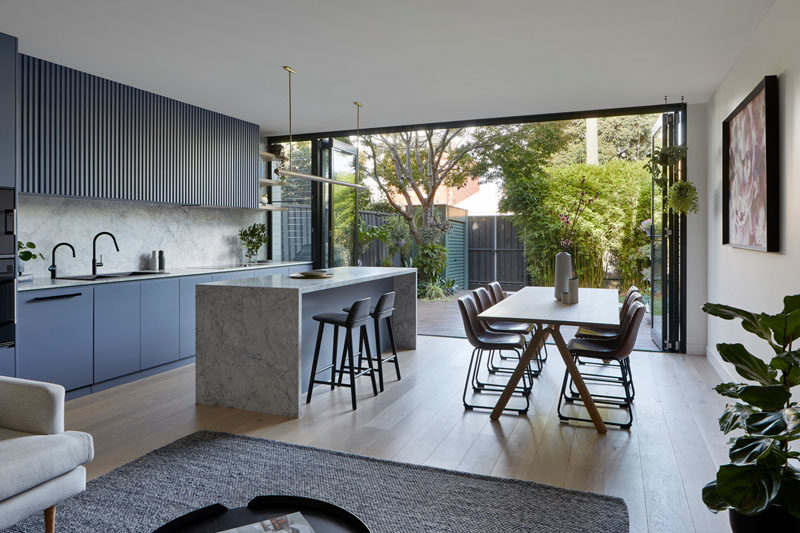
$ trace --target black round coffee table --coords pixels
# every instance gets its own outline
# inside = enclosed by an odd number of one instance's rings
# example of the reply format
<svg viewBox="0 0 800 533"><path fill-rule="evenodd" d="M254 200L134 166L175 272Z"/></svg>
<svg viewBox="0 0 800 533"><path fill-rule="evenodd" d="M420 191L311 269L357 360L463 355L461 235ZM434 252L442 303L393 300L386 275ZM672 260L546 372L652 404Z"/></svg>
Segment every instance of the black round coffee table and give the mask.
<svg viewBox="0 0 800 533"><path fill-rule="evenodd" d="M154 533L215 533L267 519L296 512L300 512L316 533L371 533L366 525L353 514L335 505L319 500L303 497L274 495L276 496L259 496L250 501L246 507L230 509L221 504L215 504L189 513L173 520L157 529Z"/></svg>

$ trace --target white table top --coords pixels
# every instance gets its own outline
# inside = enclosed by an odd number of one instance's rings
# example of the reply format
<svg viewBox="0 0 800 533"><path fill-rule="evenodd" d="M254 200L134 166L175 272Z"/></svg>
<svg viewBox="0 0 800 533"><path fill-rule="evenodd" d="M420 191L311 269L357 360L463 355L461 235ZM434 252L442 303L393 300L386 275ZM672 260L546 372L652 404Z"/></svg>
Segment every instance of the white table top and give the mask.
<svg viewBox="0 0 800 533"><path fill-rule="evenodd" d="M477 316L484 319L560 325L619 326L619 293L613 289L603 289L581 288L579 292L579 303L570 305L564 304L554 298L554 287L526 287L511 295Z"/></svg>

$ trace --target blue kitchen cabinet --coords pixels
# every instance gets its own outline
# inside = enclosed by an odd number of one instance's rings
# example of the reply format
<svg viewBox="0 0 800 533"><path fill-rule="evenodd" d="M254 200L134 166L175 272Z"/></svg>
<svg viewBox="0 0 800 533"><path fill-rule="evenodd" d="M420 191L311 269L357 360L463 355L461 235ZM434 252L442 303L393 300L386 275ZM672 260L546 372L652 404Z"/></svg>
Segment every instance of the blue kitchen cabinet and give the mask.
<svg viewBox="0 0 800 533"><path fill-rule="evenodd" d="M0 376L15 377L15 350L13 346L7 346L5 347L0 347Z"/></svg>
<svg viewBox="0 0 800 533"><path fill-rule="evenodd" d="M255 277L256 271L254 270L240 270L242 271L225 272L214 274L212 276L212 281L216 282L219 281L227 281L231 280L251 278Z"/></svg>
<svg viewBox="0 0 800 533"><path fill-rule="evenodd" d="M146 369L178 360L180 349L180 282L179 278L141 281L141 370Z"/></svg>
<svg viewBox="0 0 800 533"><path fill-rule="evenodd" d="M135 282L102 284L94 287L94 382L98 383L141 370L140 357L140 282Z"/></svg>
<svg viewBox="0 0 800 533"><path fill-rule="evenodd" d="M17 41L15 37L0 33L0 187L14 188L16 184L17 127L16 123L17 79Z"/></svg>
<svg viewBox="0 0 800 533"><path fill-rule="evenodd" d="M93 287L70 287L60 289L27 291L18 293L17 360L17 377L61 384L69 391L93 384Z"/></svg>
<svg viewBox="0 0 800 533"><path fill-rule="evenodd" d="M185 358L195 356L196 331L195 324L196 285L200 283L208 283L212 281L212 275L203 275L199 276L189 276L180 278L180 358Z"/></svg>

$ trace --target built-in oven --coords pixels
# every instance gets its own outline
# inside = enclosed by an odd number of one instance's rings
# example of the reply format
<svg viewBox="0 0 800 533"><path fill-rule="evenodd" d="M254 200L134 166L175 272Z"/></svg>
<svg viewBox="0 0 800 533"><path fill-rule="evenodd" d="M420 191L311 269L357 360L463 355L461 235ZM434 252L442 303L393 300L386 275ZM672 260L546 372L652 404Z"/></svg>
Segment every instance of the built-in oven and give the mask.
<svg viewBox="0 0 800 533"><path fill-rule="evenodd" d="M14 345L15 339L16 307L16 290L15 267L15 259L0 259L0 346L7 346Z"/></svg>
<svg viewBox="0 0 800 533"><path fill-rule="evenodd" d="M15 256L17 247L15 216L15 191L12 189L0 189L0 213L3 219L0 223L0 227L4 231L0 231L0 257Z"/></svg>
<svg viewBox="0 0 800 533"><path fill-rule="evenodd" d="M0 229L0 346L6 346L13 345L15 341L16 303L16 255L17 249L15 199L15 189L0 189Z"/></svg>

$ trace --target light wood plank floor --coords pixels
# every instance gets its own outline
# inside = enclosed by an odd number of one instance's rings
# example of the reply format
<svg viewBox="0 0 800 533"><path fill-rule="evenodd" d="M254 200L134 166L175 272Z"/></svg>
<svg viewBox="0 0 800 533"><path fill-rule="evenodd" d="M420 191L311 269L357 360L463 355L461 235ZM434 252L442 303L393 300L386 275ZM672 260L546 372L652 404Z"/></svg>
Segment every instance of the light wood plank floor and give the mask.
<svg viewBox="0 0 800 533"><path fill-rule="evenodd" d="M631 355L636 391L634 427L629 431L612 429L603 437L587 424L560 424L556 414L556 400L565 365L552 347L543 374L535 381L532 406L527 416L507 415L492 423L486 410L465 411L461 404L461 391L471 349L464 339L420 336L417 350L401 352L402 381L397 381L389 368L385 392L373 398L367 377L359 380L359 410L350 410L349 389L318 389L311 404L304 408L303 418L297 420L194 403L194 366L189 366L67 402L66 421L67 428L90 432L95 438L96 459L87 467L92 478L200 429L239 433L358 453L383 458L485 474L530 480L559 486L606 493L624 498L629 508L632 532L703 532L728 531L725 515L712 515L700 500L700 488L715 475L716 465L726 460L725 440L718 430L717 419L725 402L710 389L720 380L704 357L640 352Z"/></svg>

